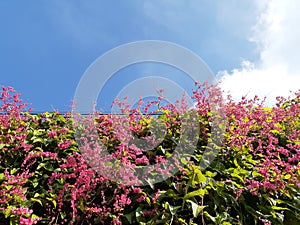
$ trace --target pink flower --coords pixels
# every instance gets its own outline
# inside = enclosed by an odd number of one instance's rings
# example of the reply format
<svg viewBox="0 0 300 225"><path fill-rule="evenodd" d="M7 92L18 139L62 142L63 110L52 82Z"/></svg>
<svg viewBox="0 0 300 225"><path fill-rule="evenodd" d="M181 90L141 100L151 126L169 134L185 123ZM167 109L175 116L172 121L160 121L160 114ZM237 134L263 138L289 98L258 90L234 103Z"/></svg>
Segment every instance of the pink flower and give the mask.
<svg viewBox="0 0 300 225"><path fill-rule="evenodd" d="M20 225L30 225L37 224L37 222L41 220L41 218L37 218L33 219L29 218L20 217Z"/></svg>
<svg viewBox="0 0 300 225"><path fill-rule="evenodd" d="M149 161L147 157L145 156L140 157L142 158L136 158L135 161L136 164L144 164L148 165L149 163Z"/></svg>
<svg viewBox="0 0 300 225"><path fill-rule="evenodd" d="M127 196L123 194L123 196L122 194L119 200L119 203L122 205L127 205L131 204L131 202L130 198L127 198Z"/></svg>
<svg viewBox="0 0 300 225"><path fill-rule="evenodd" d="M136 201L140 203L141 202L145 200L146 198L146 196L145 195L141 195Z"/></svg>
<svg viewBox="0 0 300 225"><path fill-rule="evenodd" d="M51 131L48 133L48 137L49 137L53 138L57 136L57 135L56 131Z"/></svg>
<svg viewBox="0 0 300 225"><path fill-rule="evenodd" d="M160 189L159 188L152 198L152 201L155 202L156 202L156 201L158 198L160 193Z"/></svg>
<svg viewBox="0 0 300 225"><path fill-rule="evenodd" d="M66 134L70 131L69 130L68 128L61 128L63 129L59 130L59 133L62 134Z"/></svg>
<svg viewBox="0 0 300 225"><path fill-rule="evenodd" d="M62 150L65 149L66 149L70 146L71 142L72 141L68 140L63 142L59 144L58 143L58 148Z"/></svg>
<svg viewBox="0 0 300 225"><path fill-rule="evenodd" d="M32 223L30 218L28 218L20 217L20 225L31 225Z"/></svg>
<svg viewBox="0 0 300 225"><path fill-rule="evenodd" d="M146 211L142 212L142 215L143 217L150 216L154 215L157 211L157 208L155 208L149 211Z"/></svg>
<svg viewBox="0 0 300 225"><path fill-rule="evenodd" d="M142 189L138 187L134 187L133 190L134 193L138 193L142 192Z"/></svg>
<svg viewBox="0 0 300 225"><path fill-rule="evenodd" d="M269 221L265 219L259 218L259 220L263 222L264 225L270 225L273 224Z"/></svg>

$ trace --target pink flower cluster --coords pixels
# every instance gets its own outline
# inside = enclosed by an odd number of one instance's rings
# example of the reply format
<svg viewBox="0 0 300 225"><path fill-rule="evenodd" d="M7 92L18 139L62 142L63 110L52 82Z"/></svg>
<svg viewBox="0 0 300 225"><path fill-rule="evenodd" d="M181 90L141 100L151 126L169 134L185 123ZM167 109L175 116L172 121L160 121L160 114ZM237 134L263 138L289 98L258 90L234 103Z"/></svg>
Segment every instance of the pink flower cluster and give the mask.
<svg viewBox="0 0 300 225"><path fill-rule="evenodd" d="M73 142L69 140L65 140L67 141L64 141L58 144L58 148L62 150L67 149L72 143Z"/></svg>
<svg viewBox="0 0 300 225"><path fill-rule="evenodd" d="M299 122L300 114L300 110L299 101L297 101L281 98L276 107L270 108L265 108L262 101L256 97L252 100L248 100L244 98L238 104L231 99L226 106L226 118L228 118L228 125L226 137L226 142L228 143L227 154L234 154L241 155L245 153L250 153L253 157L256 163L252 165L253 170L257 172L252 179L245 179L245 183L248 184L247 188L254 194L258 194L260 189L268 191L277 192L284 190L293 185L300 186L299 179L297 173L300 169L300 145L298 144L300 140L300 124L295 122L295 117ZM300 92L296 92L296 99L300 98ZM244 161L240 161L241 165ZM291 104L287 105L288 101Z"/></svg>
<svg viewBox="0 0 300 225"><path fill-rule="evenodd" d="M126 116L96 114L90 118L73 118L73 127L61 127L53 115L33 116L25 116L20 113L26 107L19 98L19 94L14 94L14 89L3 87L0 96L2 102L0 120L1 168L12 168L10 164L14 162L17 168L0 172L0 210L6 212L10 210L12 215L20 218L20 224L36 224L42 218L36 218L34 208L29 207L29 198L34 199L32 189L36 187L44 191L35 202L45 208L47 220L54 224L78 224L84 220L91 224L95 221L100 224L121 224L121 217L125 209L130 210L137 205L146 206L140 214L144 217L162 213L152 206L160 204L160 190L152 190L148 193L136 185L149 174L171 177L173 169L179 168L180 174L172 177L173 188L182 191L188 190L187 171L182 168L176 154L171 157L166 157L172 153L181 134L180 128L182 124L179 118L189 108L184 98L174 104L162 105L163 95L159 89L159 99L145 104L141 99L137 109L131 109L129 104L118 100L114 102ZM226 116L226 131L221 149L224 159L232 160L236 171L241 172L221 181L230 185L241 183L242 188L234 188L237 199L246 190L258 196L262 193L288 194L290 189L300 186L299 178L300 164L300 125L294 118L300 119L299 101L280 98L277 107L266 109L257 97L252 100L243 99L239 104L230 99L223 108L223 112ZM214 121L210 116L221 102L219 90L211 88L206 84L198 85L193 97L196 102L195 111L210 124L200 124L199 140L205 143L210 139L207 129ZM165 138L157 140L150 129L150 124L161 122L152 115L156 113L164 114ZM45 187L38 187L37 177L43 180ZM148 169L142 175L137 172L144 165ZM269 220L261 219L264 224L270 224ZM75 132L75 142L71 136L73 132L72 128ZM195 166L191 160L186 166ZM296 93L296 99L300 98L300 93ZM151 112L153 106L158 108ZM244 169L251 166L251 170ZM173 163L167 164L170 159ZM163 145L156 147L164 141Z"/></svg>

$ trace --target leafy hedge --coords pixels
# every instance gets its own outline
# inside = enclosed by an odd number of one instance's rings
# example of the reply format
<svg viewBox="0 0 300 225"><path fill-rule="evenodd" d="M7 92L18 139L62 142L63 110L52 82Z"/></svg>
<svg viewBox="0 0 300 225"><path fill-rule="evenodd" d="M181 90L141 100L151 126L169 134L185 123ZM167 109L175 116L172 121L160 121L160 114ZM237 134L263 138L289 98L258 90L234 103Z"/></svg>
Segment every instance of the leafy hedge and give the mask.
<svg viewBox="0 0 300 225"><path fill-rule="evenodd" d="M135 186L129 182L137 179L134 174L134 170L170 158L180 140L182 124L182 111L178 110L183 108L184 102L178 103L182 108L173 105L161 106L159 101L147 104L140 102L138 109L129 109L125 102L116 101L128 116L107 115L97 114L91 120L87 118L76 125L75 116L70 113L62 115L57 112L47 112L31 116L30 111L11 87L3 87L0 93L1 106L0 125L0 224L143 224L220 224L224 225L235 224L284 224L295 225L300 224L300 102L300 92L295 93L294 99L278 98L278 104L272 108L265 108L257 97L252 100L243 99L237 103L229 98L223 108L226 120L224 136L220 145L214 146L218 153L214 161L203 171L200 166L205 148L214 141L211 135L213 109L210 105L211 101L206 92L210 88L204 85L197 85L194 91L195 109L198 113L199 136L196 149L189 156L191 160L181 157L177 158L184 166L174 164L178 171L167 179L154 183L150 179L147 186ZM101 163L101 152L98 148L100 157L96 159L101 168L93 167L85 154L99 146L98 138L111 155L129 168L128 170L118 169L110 164ZM163 121L166 127L164 139L159 144L150 138L150 124L156 121ZM156 147L147 151L131 140L145 139ZM160 116L143 115L142 111L150 110L152 104L159 106ZM164 175L171 171L167 168L157 168L156 175ZM129 183L113 181L111 176L121 177ZM96 135L90 130L97 129Z"/></svg>

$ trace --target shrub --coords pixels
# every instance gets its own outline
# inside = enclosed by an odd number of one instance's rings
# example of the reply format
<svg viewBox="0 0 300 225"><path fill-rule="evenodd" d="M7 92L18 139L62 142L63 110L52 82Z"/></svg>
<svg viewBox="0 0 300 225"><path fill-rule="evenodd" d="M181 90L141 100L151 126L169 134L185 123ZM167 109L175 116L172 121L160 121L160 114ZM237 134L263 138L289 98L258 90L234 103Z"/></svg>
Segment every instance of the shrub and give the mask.
<svg viewBox="0 0 300 225"><path fill-rule="evenodd" d="M0 139L0 224L224 224L300 224L300 181L300 119L300 92L295 92L295 97L290 99L278 98L277 106L266 109L257 97L252 100L243 99L237 103L230 99L221 107L226 121L219 121L214 107L215 101L220 101L220 91L209 86L197 84L194 92L195 107L192 111L198 114L195 128L190 124L189 129L182 129L192 120L192 114L187 114L187 104L183 101L172 104L162 105L161 101L163 97L149 103L139 102L138 107L133 109L124 101L115 101L127 116L95 114L88 117L83 117L69 113L62 115L57 112L47 112L31 116L30 111L11 87L3 87L1 92ZM203 167L203 154L208 147L216 149L217 155L208 167ZM194 144L182 138L183 131L188 137L196 134L196 147L191 153L185 150ZM219 139L211 135L214 125L219 125L221 131ZM174 155L177 146L182 146L180 154ZM139 186L141 179L145 182L147 177L147 185ZM141 170L146 165L153 169L145 171ZM165 138L156 140L162 133ZM150 112L151 106L156 106L154 111ZM165 160L172 160L172 164L167 164ZM160 178L155 181L150 178Z"/></svg>

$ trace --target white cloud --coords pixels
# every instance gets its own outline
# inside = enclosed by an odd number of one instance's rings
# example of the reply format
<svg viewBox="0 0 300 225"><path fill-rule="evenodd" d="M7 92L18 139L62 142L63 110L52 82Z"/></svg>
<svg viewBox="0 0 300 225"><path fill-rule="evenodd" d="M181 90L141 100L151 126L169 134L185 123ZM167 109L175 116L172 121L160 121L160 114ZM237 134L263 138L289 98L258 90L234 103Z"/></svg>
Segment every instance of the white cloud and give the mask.
<svg viewBox="0 0 300 225"><path fill-rule="evenodd" d="M274 104L276 96L286 96L290 95L290 91L297 91L300 87L300 30L297 28L300 21L300 15L298 11L300 7L300 1L294 0L274 0L272 1L257 1L257 9L262 11L260 16L257 20L257 24L253 28L253 35L250 40L255 42L260 52L260 60L252 63L245 60L241 63L241 68L235 69L230 72L221 70L217 76L221 76L223 90L230 92L234 99L239 100L244 95L251 97L257 94L262 98L266 95L268 105Z"/></svg>

